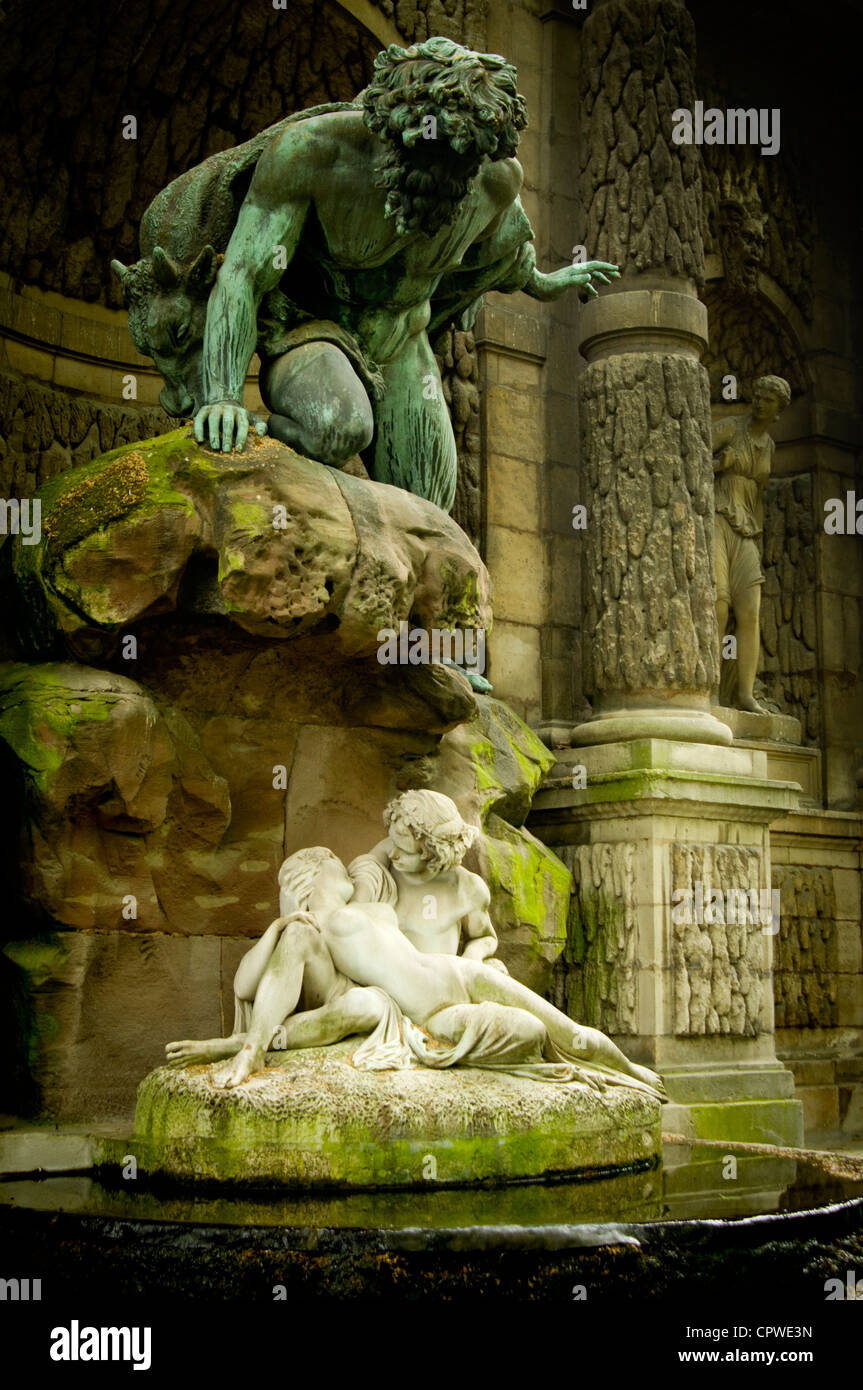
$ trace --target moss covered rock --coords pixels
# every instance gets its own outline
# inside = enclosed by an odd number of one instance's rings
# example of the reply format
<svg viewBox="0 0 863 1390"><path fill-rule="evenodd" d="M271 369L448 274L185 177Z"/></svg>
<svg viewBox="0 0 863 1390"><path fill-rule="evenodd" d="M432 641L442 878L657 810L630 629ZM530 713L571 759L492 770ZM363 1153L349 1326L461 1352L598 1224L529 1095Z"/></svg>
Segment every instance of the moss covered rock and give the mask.
<svg viewBox="0 0 863 1390"><path fill-rule="evenodd" d="M303 457L277 440L252 435L243 454L217 454L197 444L189 427L119 449L61 475L42 489L42 536L37 546L15 542L14 566L22 598L22 630L36 652L49 650L57 629L69 635L94 627L112 630L175 609L191 561L210 566L212 583L197 586L196 611L226 615L244 631L278 641L318 631L337 633L336 644L350 655L371 656L378 650L378 630L409 618L421 628L487 628L491 619L489 579L480 557L455 522L432 503L396 488L340 473Z"/></svg>

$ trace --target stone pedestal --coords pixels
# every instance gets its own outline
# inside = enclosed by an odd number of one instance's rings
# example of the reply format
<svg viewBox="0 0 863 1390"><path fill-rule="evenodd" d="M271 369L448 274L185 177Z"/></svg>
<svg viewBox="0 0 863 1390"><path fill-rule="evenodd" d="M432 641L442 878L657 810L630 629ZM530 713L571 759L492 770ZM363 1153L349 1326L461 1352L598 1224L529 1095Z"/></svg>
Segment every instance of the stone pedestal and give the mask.
<svg viewBox="0 0 863 1390"><path fill-rule="evenodd" d="M773 1035L772 948L778 925L771 889L769 824L797 805L799 786L769 779L764 751L647 738L565 751L535 803L529 826L569 865L575 882L567 945L557 979L556 1002L573 1016L612 1035L628 1054L661 1072L672 1102L662 1118L665 1130L693 1137L790 1144L802 1141L801 1106L793 1097L793 1076L776 1058Z"/></svg>
<svg viewBox="0 0 863 1390"><path fill-rule="evenodd" d="M660 1150L660 1103L626 1086L610 1085L601 1095L578 1083L552 1083L465 1067L438 1071L422 1068L381 1072L358 1071L349 1061L357 1039L327 1047L268 1054L266 1068L230 1092L212 1086L213 1065L156 1069L139 1087L135 1134L131 1147L143 1172L181 1179L250 1181L300 1187L406 1187L522 1179L639 1164L656 1158Z"/></svg>
<svg viewBox="0 0 863 1390"><path fill-rule="evenodd" d="M768 713L757 714L725 706L713 706L713 714L732 730L735 746L761 751L766 754L768 775L773 780L797 782L801 788L801 804L812 805L821 803L822 791L822 757L820 748L803 744L800 720L792 716Z"/></svg>

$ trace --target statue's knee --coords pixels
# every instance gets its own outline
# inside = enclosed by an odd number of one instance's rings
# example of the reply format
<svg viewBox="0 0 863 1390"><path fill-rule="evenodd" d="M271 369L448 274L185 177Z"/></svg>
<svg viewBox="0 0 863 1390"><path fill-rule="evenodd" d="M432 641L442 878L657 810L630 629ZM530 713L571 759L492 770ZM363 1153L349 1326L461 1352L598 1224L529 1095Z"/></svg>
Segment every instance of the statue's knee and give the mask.
<svg viewBox="0 0 863 1390"><path fill-rule="evenodd" d="M335 464L345 463L349 458L367 448L371 442L374 431L374 419L369 401L364 394L362 400L342 397L328 403L328 408L322 409L318 435L319 458L323 461Z"/></svg>
<svg viewBox="0 0 863 1390"><path fill-rule="evenodd" d="M520 1010L513 1010L509 1020L512 1030L516 1035L519 1043L526 1048L541 1048L545 1041L546 1031L544 1024L537 1017Z"/></svg>
<svg viewBox="0 0 863 1390"><path fill-rule="evenodd" d="M319 949L319 940L318 933L306 922L296 920L289 923L284 929L276 950L276 958L294 957L304 959L309 958L315 950Z"/></svg>

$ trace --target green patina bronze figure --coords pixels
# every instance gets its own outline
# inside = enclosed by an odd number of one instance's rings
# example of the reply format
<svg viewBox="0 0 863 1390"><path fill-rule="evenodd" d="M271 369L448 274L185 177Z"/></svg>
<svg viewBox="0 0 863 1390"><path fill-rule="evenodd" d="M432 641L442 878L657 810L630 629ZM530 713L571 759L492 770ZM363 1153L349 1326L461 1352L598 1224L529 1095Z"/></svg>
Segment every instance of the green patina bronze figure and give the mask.
<svg viewBox="0 0 863 1390"><path fill-rule="evenodd" d="M337 467L365 449L373 479L395 484L450 510L456 492L456 447L429 335L452 322L471 326L486 291L523 292L543 301L618 275L616 266L588 261L542 275L536 268L532 229L518 198L524 174L514 154L527 119L514 68L499 56L475 53L443 37L402 49L394 44L377 56L374 80L354 101L298 113L237 148L212 157L176 180L153 201L141 229L142 260L129 269L114 261L130 310L130 330L140 352L152 356L167 384L160 400L169 414L195 415L195 437L219 450L243 449L250 428L269 433L313 459ZM261 360L260 391L271 414L266 424L244 408L242 387L254 352Z"/></svg>

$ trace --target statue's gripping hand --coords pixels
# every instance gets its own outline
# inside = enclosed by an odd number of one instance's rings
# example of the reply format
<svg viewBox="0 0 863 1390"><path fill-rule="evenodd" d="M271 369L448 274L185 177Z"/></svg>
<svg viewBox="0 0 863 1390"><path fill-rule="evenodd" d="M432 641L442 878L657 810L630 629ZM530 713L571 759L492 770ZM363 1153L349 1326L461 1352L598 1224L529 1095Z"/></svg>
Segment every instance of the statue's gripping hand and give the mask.
<svg viewBox="0 0 863 1390"><path fill-rule="evenodd" d="M229 452L233 449L242 452L251 428L259 436L267 433L267 424L265 420L233 401L220 401L203 406L195 416L194 433L199 444L209 442L211 449Z"/></svg>

